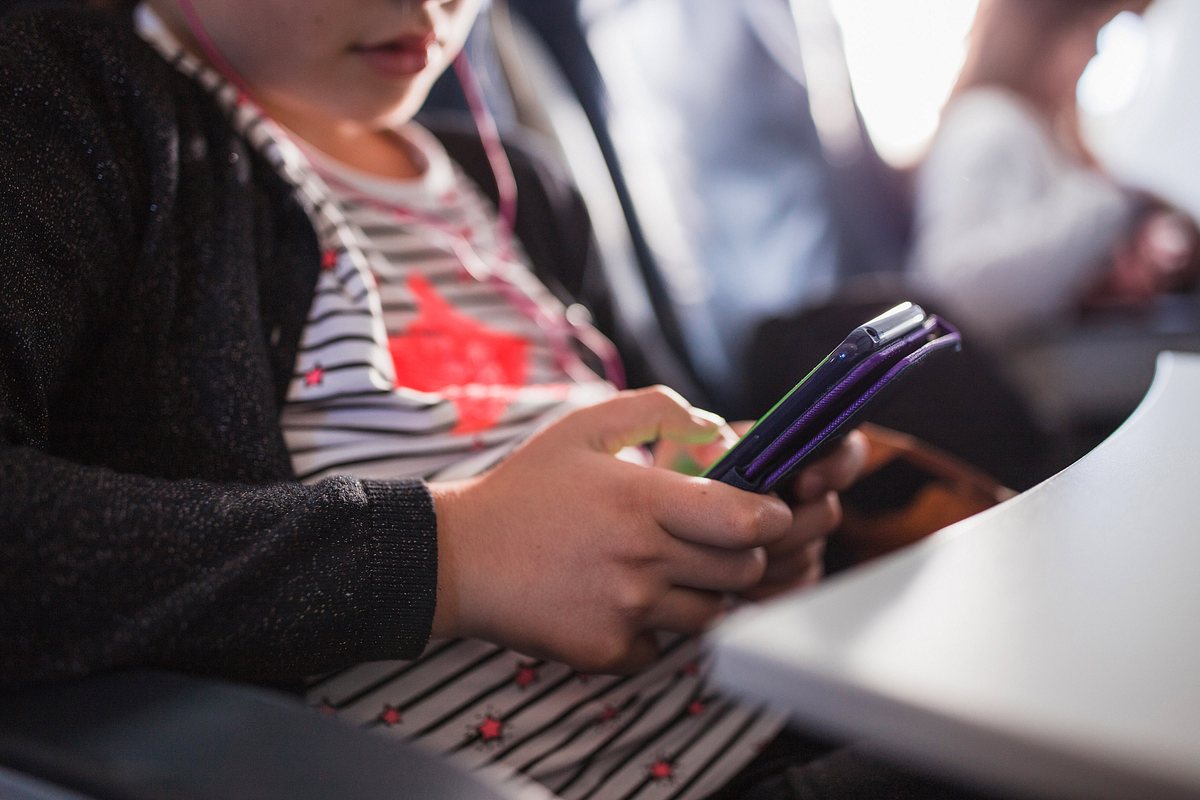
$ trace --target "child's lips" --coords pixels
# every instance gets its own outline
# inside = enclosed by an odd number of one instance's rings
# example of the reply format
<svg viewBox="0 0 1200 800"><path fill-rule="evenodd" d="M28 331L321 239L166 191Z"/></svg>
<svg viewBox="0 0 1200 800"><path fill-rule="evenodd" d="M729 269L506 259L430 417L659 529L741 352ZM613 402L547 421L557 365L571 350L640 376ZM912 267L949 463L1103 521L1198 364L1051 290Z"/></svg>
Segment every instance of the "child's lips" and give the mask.
<svg viewBox="0 0 1200 800"><path fill-rule="evenodd" d="M369 67L387 77L410 77L419 73L428 67L432 59L432 53L436 42L430 37L402 37L377 44L354 46L351 51L363 58Z"/></svg>

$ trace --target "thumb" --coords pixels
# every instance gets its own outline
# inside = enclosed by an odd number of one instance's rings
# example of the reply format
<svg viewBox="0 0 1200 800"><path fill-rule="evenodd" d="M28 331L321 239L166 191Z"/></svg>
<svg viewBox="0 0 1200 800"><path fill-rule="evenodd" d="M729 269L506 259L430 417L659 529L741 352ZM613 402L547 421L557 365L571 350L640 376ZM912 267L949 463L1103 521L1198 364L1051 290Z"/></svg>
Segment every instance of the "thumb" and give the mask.
<svg viewBox="0 0 1200 800"><path fill-rule="evenodd" d="M593 450L614 454L624 448L664 439L686 444L704 444L714 441L721 435L725 422L718 416L693 407L677 393L666 387L657 386L649 388L623 392L608 400L575 412L569 417L570 423L558 427L562 434L573 438Z"/></svg>

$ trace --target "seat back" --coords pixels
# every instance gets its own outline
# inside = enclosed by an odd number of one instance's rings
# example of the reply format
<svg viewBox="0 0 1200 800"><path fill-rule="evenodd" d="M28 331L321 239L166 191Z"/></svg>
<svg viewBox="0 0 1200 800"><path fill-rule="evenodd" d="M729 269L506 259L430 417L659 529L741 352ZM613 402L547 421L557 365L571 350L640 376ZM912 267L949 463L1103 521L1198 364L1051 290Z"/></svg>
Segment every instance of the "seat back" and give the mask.
<svg viewBox="0 0 1200 800"><path fill-rule="evenodd" d="M743 337L765 317L819 301L835 286L860 274L898 270L904 261L910 212L902 177L881 160L867 136L851 93L836 27L825 0L795 0L796 20L790 18L786 0L745 0L745 15L754 26L753 7L769 8L783 17L782 33L768 21L750 33L764 39L761 49L772 50L772 39L792 37L790 52L761 55L787 87L770 95L790 107L781 110L746 108L764 119L714 118L714 125L738 126L746 149L780 154L779 170L751 161L746 175L729 182L794 180L812 184L795 193L784 188L773 201L783 209L776 231L805 225L829 228L832 244L810 250L790 249L787 242L803 243L803 235L778 237L776 248L758 251L730 248L734 257L714 264L702 222L697 225L693 208L699 200L662 167L663 149L650 140L661 135L630 101L645 77L628 57L626 37L639 18L627 10L640 4L652 13L663 4L566 0L494 0L491 32L515 119L554 137L587 197L589 184L609 183L608 197L615 195L627 234L624 259L605 258L621 306L647 310L654 317L639 328L646 331L657 324L670 351L703 388L697 395L724 410L734 407L745 356L730 340ZM839 95L849 112L852 147L839 149L812 113L816 99L828 106L830 95ZM795 267L831 276L809 294ZM811 57L803 66L777 68L772 59L787 62L800 35L799 51ZM778 135L781 130L791 131L791 141L783 144L758 138ZM751 210L747 227L771 223L761 213ZM651 104L673 102L654 95L632 99ZM720 152L703 154L726 164L734 154ZM588 205L598 216L606 213L593 195ZM697 160L686 169L705 170L712 164ZM736 211L740 199L733 195L722 202ZM723 205L707 196L707 214ZM805 65L820 81L804 78ZM713 108L724 102L714 93Z"/></svg>

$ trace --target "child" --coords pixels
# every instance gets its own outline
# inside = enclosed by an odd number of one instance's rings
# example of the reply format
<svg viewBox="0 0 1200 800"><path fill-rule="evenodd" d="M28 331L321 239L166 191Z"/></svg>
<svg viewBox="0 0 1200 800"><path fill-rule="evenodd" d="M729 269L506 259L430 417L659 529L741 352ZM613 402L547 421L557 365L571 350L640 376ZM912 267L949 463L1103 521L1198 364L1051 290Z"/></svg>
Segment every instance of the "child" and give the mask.
<svg viewBox="0 0 1200 800"><path fill-rule="evenodd" d="M0 677L8 686L131 665L155 665L278 684L323 672L311 696L353 719L537 780L573 796L631 796L639 791L701 797L737 771L780 726L772 715L722 699L707 686L693 638L723 608L728 591L758 596L815 579L822 538L837 522L836 495L861 468L863 444L855 438L800 479L800 506L613 457L640 444L711 445L728 429L663 388L619 393L583 366L568 335L562 307L531 274L505 208L493 210L433 137L409 121L466 36L479 1L309 0L151 0L129 18L72 8L18 15L0 33L0 442L4 620Z"/></svg>

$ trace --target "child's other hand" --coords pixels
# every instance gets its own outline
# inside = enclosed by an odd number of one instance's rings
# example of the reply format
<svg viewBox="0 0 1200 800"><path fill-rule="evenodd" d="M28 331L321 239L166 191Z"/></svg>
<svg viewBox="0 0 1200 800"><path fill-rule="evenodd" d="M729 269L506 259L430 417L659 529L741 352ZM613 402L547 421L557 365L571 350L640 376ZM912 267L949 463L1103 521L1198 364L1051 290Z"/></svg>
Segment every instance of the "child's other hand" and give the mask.
<svg viewBox="0 0 1200 800"><path fill-rule="evenodd" d="M793 488L800 503L792 508L792 523L786 535L766 546L767 565L762 581L754 587L740 594L747 599L761 600L786 591L809 586L819 581L823 572L823 558L826 538L841 523L841 507L837 492L847 488L855 482L865 467L868 448L866 436L854 430L841 441L836 450L798 475Z"/></svg>
<svg viewBox="0 0 1200 800"><path fill-rule="evenodd" d="M866 463L868 446L865 436L855 431L843 439L836 450L798 475L793 490L800 503L792 508L793 519L787 535L766 547L767 565L763 580L756 586L739 594L747 599L761 600L788 590L810 586L822 577L825 539L841 522L841 508L837 493L853 484L860 475ZM742 420L723 427L721 436L710 443L690 444L673 441L660 442L654 449L654 461L657 465L693 474L702 473L750 429L754 423Z"/></svg>
<svg viewBox="0 0 1200 800"><path fill-rule="evenodd" d="M656 653L652 629L699 632L724 608L723 592L743 592L762 583L766 562L764 549L794 530L797 520L778 498L750 494L716 482L622 461L613 455L623 448L660 440L699 444L719 438L723 423L690 407L669 389L628 391L604 403L574 412L534 436L494 470L467 481L432 485L438 517L438 601L433 628L436 636L476 636L534 655L547 656L588 672L630 670L649 663Z"/></svg>

